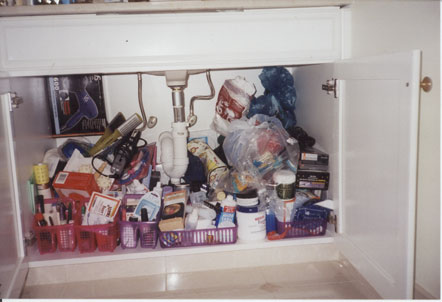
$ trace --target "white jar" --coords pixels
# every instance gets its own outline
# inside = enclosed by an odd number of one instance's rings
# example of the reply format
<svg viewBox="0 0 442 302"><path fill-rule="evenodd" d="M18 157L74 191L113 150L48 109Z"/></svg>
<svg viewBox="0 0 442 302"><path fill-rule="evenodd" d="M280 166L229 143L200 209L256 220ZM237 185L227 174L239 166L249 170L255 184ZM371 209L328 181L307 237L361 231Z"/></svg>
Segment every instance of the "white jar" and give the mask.
<svg viewBox="0 0 442 302"><path fill-rule="evenodd" d="M264 207L261 211L257 205L249 207L239 206L238 204L236 215L237 215L238 233L238 238L242 241L251 241L264 240L266 237L266 223L265 212Z"/></svg>

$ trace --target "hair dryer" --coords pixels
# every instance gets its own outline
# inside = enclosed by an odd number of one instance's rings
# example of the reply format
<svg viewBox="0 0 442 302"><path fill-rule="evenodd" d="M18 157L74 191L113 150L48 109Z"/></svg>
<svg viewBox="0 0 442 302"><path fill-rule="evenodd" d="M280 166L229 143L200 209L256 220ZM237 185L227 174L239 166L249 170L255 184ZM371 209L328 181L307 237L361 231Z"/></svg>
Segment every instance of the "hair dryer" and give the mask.
<svg viewBox="0 0 442 302"><path fill-rule="evenodd" d="M84 89L75 93L79 108L69 119L66 123L61 129L61 133L72 128L84 117L88 119L92 119L98 116L98 109L94 101L85 89Z"/></svg>

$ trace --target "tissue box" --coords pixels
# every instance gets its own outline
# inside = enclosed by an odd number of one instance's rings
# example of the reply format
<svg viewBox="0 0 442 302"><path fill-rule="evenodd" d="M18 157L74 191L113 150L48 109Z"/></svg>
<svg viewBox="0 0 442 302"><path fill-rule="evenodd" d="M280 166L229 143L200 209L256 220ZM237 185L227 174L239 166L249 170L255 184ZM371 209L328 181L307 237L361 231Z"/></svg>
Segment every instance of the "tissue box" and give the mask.
<svg viewBox="0 0 442 302"><path fill-rule="evenodd" d="M53 187L60 197L70 198L76 200L81 199L90 198L93 192L99 192L101 191L99 187L96 182L93 174L86 173L70 172L64 171L60 171L55 178L53 182Z"/></svg>

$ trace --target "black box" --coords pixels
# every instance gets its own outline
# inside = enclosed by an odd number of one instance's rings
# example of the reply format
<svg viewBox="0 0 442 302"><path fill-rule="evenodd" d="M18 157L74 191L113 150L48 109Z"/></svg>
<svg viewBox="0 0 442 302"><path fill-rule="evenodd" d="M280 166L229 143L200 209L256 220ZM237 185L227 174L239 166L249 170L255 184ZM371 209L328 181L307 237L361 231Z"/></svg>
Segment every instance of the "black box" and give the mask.
<svg viewBox="0 0 442 302"><path fill-rule="evenodd" d="M329 162L329 155L315 148L311 147L305 147L300 150L299 164L299 168L303 170L314 170L327 171Z"/></svg>
<svg viewBox="0 0 442 302"><path fill-rule="evenodd" d="M102 79L100 75L68 75L66 76L55 76L47 78L48 91L51 115L52 127L52 134L55 136L96 135L102 135L107 125L102 84Z"/></svg>
<svg viewBox="0 0 442 302"><path fill-rule="evenodd" d="M303 189L324 190L328 190L329 183L329 179L330 175L329 172L321 171L302 170L298 170L296 177L296 189Z"/></svg>

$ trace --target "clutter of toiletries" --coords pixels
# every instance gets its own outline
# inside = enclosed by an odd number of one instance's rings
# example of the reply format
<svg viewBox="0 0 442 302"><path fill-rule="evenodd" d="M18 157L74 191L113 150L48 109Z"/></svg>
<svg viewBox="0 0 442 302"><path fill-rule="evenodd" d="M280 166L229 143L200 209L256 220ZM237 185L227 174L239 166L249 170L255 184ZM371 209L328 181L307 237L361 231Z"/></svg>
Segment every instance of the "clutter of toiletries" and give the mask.
<svg viewBox="0 0 442 302"><path fill-rule="evenodd" d="M34 221L33 228L38 249L42 254L58 251L73 251L78 248L81 252L112 251L119 246L124 249L138 247L155 248L158 241L162 248L196 246L265 240L324 235L334 214L326 197L331 175L328 171L329 156L304 129L296 125L295 107L296 93L292 76L287 69L280 67L265 67L259 76L265 91L264 95L256 96L255 86L242 77L226 80L218 92L212 127L218 134L218 146L211 146L204 137L189 139L188 129L193 122L183 122L184 112L174 111L175 119L172 132L161 135L157 142L147 142L141 135L146 128L155 126L155 117L147 119L140 101L141 117L137 112L127 118L121 113L116 114L109 123L103 122L104 106L100 76L95 75L48 77L52 119L55 137L68 134L72 136L57 148L48 150L41 162L34 165L30 191ZM93 134L100 137L94 144L81 136ZM185 97L173 94L174 105ZM210 74L206 75L213 92ZM70 108L71 103L78 103L76 108ZM176 92L178 87L168 85Z"/></svg>

